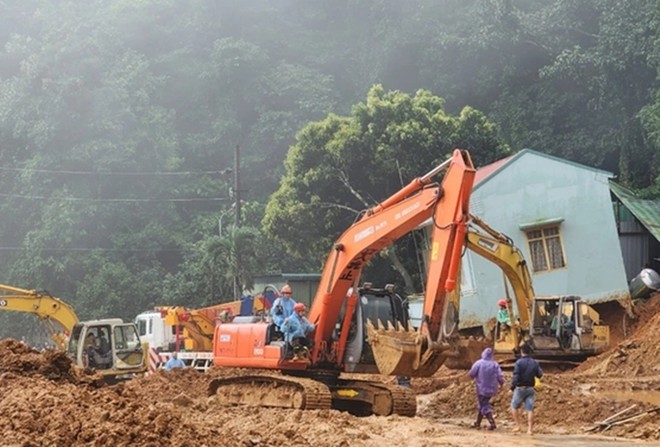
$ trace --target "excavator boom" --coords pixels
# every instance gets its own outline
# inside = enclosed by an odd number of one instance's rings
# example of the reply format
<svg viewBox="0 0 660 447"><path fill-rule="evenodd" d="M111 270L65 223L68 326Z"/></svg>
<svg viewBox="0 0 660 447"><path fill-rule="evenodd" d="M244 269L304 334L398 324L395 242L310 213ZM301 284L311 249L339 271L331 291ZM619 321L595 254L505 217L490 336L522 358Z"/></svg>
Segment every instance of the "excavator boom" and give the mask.
<svg viewBox="0 0 660 447"><path fill-rule="evenodd" d="M0 310L12 311L33 314L41 320L57 345L63 350L66 346L66 338L79 320L73 308L66 303L44 292L23 289L7 285L0 284Z"/></svg>
<svg viewBox="0 0 660 447"><path fill-rule="evenodd" d="M420 333L374 328L370 328L370 340L376 362L382 374L390 375L428 376L437 370L444 360L441 352L446 350L446 344L440 342L446 294L454 288L469 215L469 200L473 184L475 171L468 153L456 149L451 158L422 177L415 179L407 186L370 210L338 239L326 262L319 288L310 310L310 320L317 324L312 359L313 363L325 360L328 353L323 351L331 337L343 303L349 289L357 285L363 265L378 252L417 227L428 218L433 218L433 234L424 310L425 324ZM433 177L443 170L447 169L440 186L431 184Z"/></svg>

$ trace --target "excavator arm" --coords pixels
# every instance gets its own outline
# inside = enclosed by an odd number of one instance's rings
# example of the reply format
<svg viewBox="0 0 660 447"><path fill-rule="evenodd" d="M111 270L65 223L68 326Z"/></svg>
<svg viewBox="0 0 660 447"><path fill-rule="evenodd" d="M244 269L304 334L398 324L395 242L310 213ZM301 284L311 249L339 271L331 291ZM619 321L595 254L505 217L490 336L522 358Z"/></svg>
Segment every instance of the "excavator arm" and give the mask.
<svg viewBox="0 0 660 447"><path fill-rule="evenodd" d="M0 310L28 313L35 315L44 323L51 336L60 348L66 349L66 338L79 320L73 308L59 299L35 290L27 290L2 284L0 284Z"/></svg>
<svg viewBox="0 0 660 447"><path fill-rule="evenodd" d="M532 284L531 276L522 252L517 248L509 237L491 228L482 220L475 216L471 216L471 226L467 234L467 245L470 250L496 265L501 269L511 285L519 316L519 322L515 323L525 330L529 330L533 302L535 294ZM507 297L509 314L513 315L510 297ZM514 318L511 318L512 324L514 324Z"/></svg>
<svg viewBox="0 0 660 447"><path fill-rule="evenodd" d="M468 207L475 171L468 152L455 149L451 158L421 177L417 178L385 201L369 210L338 239L326 261L318 290L310 311L310 320L316 324L312 357L313 364L325 361L342 363L336 352L343 352L342 342L346 337L339 336L339 345L331 342L336 323L349 290L356 290L363 266L377 253L413 230L426 220L432 217L434 226L424 311L424 324L419 333L385 328L370 328L370 342L379 369L382 374L429 376L442 364L443 357L437 355L442 337L441 331L447 293L454 288L469 215ZM434 177L446 169L441 185L431 183ZM343 330L348 330L347 325L342 325Z"/></svg>
<svg viewBox="0 0 660 447"><path fill-rule="evenodd" d="M509 237L493 229L477 216L471 216L470 227L466 237L467 248L500 268L511 286L516 304L518 318L515 319L511 299L507 292L506 300L512 328L511 339L507 344L512 350L519 346L525 334L529 334L531 322L532 305L535 296L530 273L522 253Z"/></svg>

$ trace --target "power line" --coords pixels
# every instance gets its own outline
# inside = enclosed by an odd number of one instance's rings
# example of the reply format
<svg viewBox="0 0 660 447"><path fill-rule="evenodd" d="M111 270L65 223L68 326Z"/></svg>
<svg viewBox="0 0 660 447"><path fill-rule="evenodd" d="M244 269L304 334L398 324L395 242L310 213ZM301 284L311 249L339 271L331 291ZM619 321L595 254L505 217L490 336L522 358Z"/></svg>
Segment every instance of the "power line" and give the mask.
<svg viewBox="0 0 660 447"><path fill-rule="evenodd" d="M196 202L220 202L229 201L230 199L226 197L214 197L192 198L166 198L160 199L156 198L146 199L141 199L137 198L133 199L102 199L90 198L68 197L54 197L31 195L26 195L4 194L0 193L0 197L9 198L15 198L33 200L57 200L73 202L95 202L118 203L128 203L171 202L175 203Z"/></svg>
<svg viewBox="0 0 660 447"><path fill-rule="evenodd" d="M169 172L159 171L128 172L110 171L88 171L66 170L58 170L40 169L26 168L0 167L0 171L21 172L29 172L40 173L73 175L118 176L173 176L196 175L226 175L232 173L232 168L225 168L221 170L205 171L173 171Z"/></svg>
<svg viewBox="0 0 660 447"><path fill-rule="evenodd" d="M191 251L191 249L186 249L174 248L170 249L164 248L156 248L152 249L146 248L134 248L130 249L112 248L58 248L46 247L44 248L38 248L37 251L48 252L88 252L92 251L115 252L182 252ZM27 251L32 249L21 247L0 246L0 251Z"/></svg>

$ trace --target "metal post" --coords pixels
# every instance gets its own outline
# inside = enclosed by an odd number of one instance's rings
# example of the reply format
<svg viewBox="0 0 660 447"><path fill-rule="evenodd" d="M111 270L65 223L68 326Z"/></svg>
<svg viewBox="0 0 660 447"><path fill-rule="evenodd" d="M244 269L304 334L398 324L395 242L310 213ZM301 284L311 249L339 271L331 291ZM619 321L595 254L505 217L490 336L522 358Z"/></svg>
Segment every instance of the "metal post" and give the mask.
<svg viewBox="0 0 660 447"><path fill-rule="evenodd" d="M236 144L234 154L234 179L235 211L235 226L238 227L240 226L241 214L241 205L240 182L240 164L239 145Z"/></svg>
<svg viewBox="0 0 660 447"><path fill-rule="evenodd" d="M241 219L241 205L240 182L240 158L239 147L238 143L235 147L234 156L234 177L235 221L234 232L239 228ZM236 246L234 261L235 274L234 277L234 296L235 300L240 300L240 287L238 273L240 263L240 259L238 247ZM236 234L234 233L234 245L236 245Z"/></svg>

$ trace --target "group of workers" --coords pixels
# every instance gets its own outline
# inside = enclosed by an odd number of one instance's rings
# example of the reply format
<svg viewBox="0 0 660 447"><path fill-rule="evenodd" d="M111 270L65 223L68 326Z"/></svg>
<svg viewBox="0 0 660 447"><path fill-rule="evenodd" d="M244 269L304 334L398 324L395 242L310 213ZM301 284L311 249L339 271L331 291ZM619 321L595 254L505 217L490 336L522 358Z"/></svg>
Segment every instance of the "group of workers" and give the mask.
<svg viewBox="0 0 660 447"><path fill-rule="evenodd" d="M315 325L309 322L305 315L307 309L303 303L296 302L292 296L292 289L290 285L286 284L282 288L279 295L274 301L271 307L271 315L273 323L281 333L286 343L285 356L295 359L306 359L312 343L307 337L315 328ZM164 366L165 371L180 368L185 368L185 363L178 356L174 351Z"/></svg>
<svg viewBox="0 0 660 447"><path fill-rule="evenodd" d="M292 289L290 285L285 284L280 291L281 295L275 299L271 308L271 315L273 322L283 335L286 343L286 356L296 359L305 359L311 347L312 342L307 336L315 329L315 325L305 317L306 307L303 303L296 302L292 296Z"/></svg>

